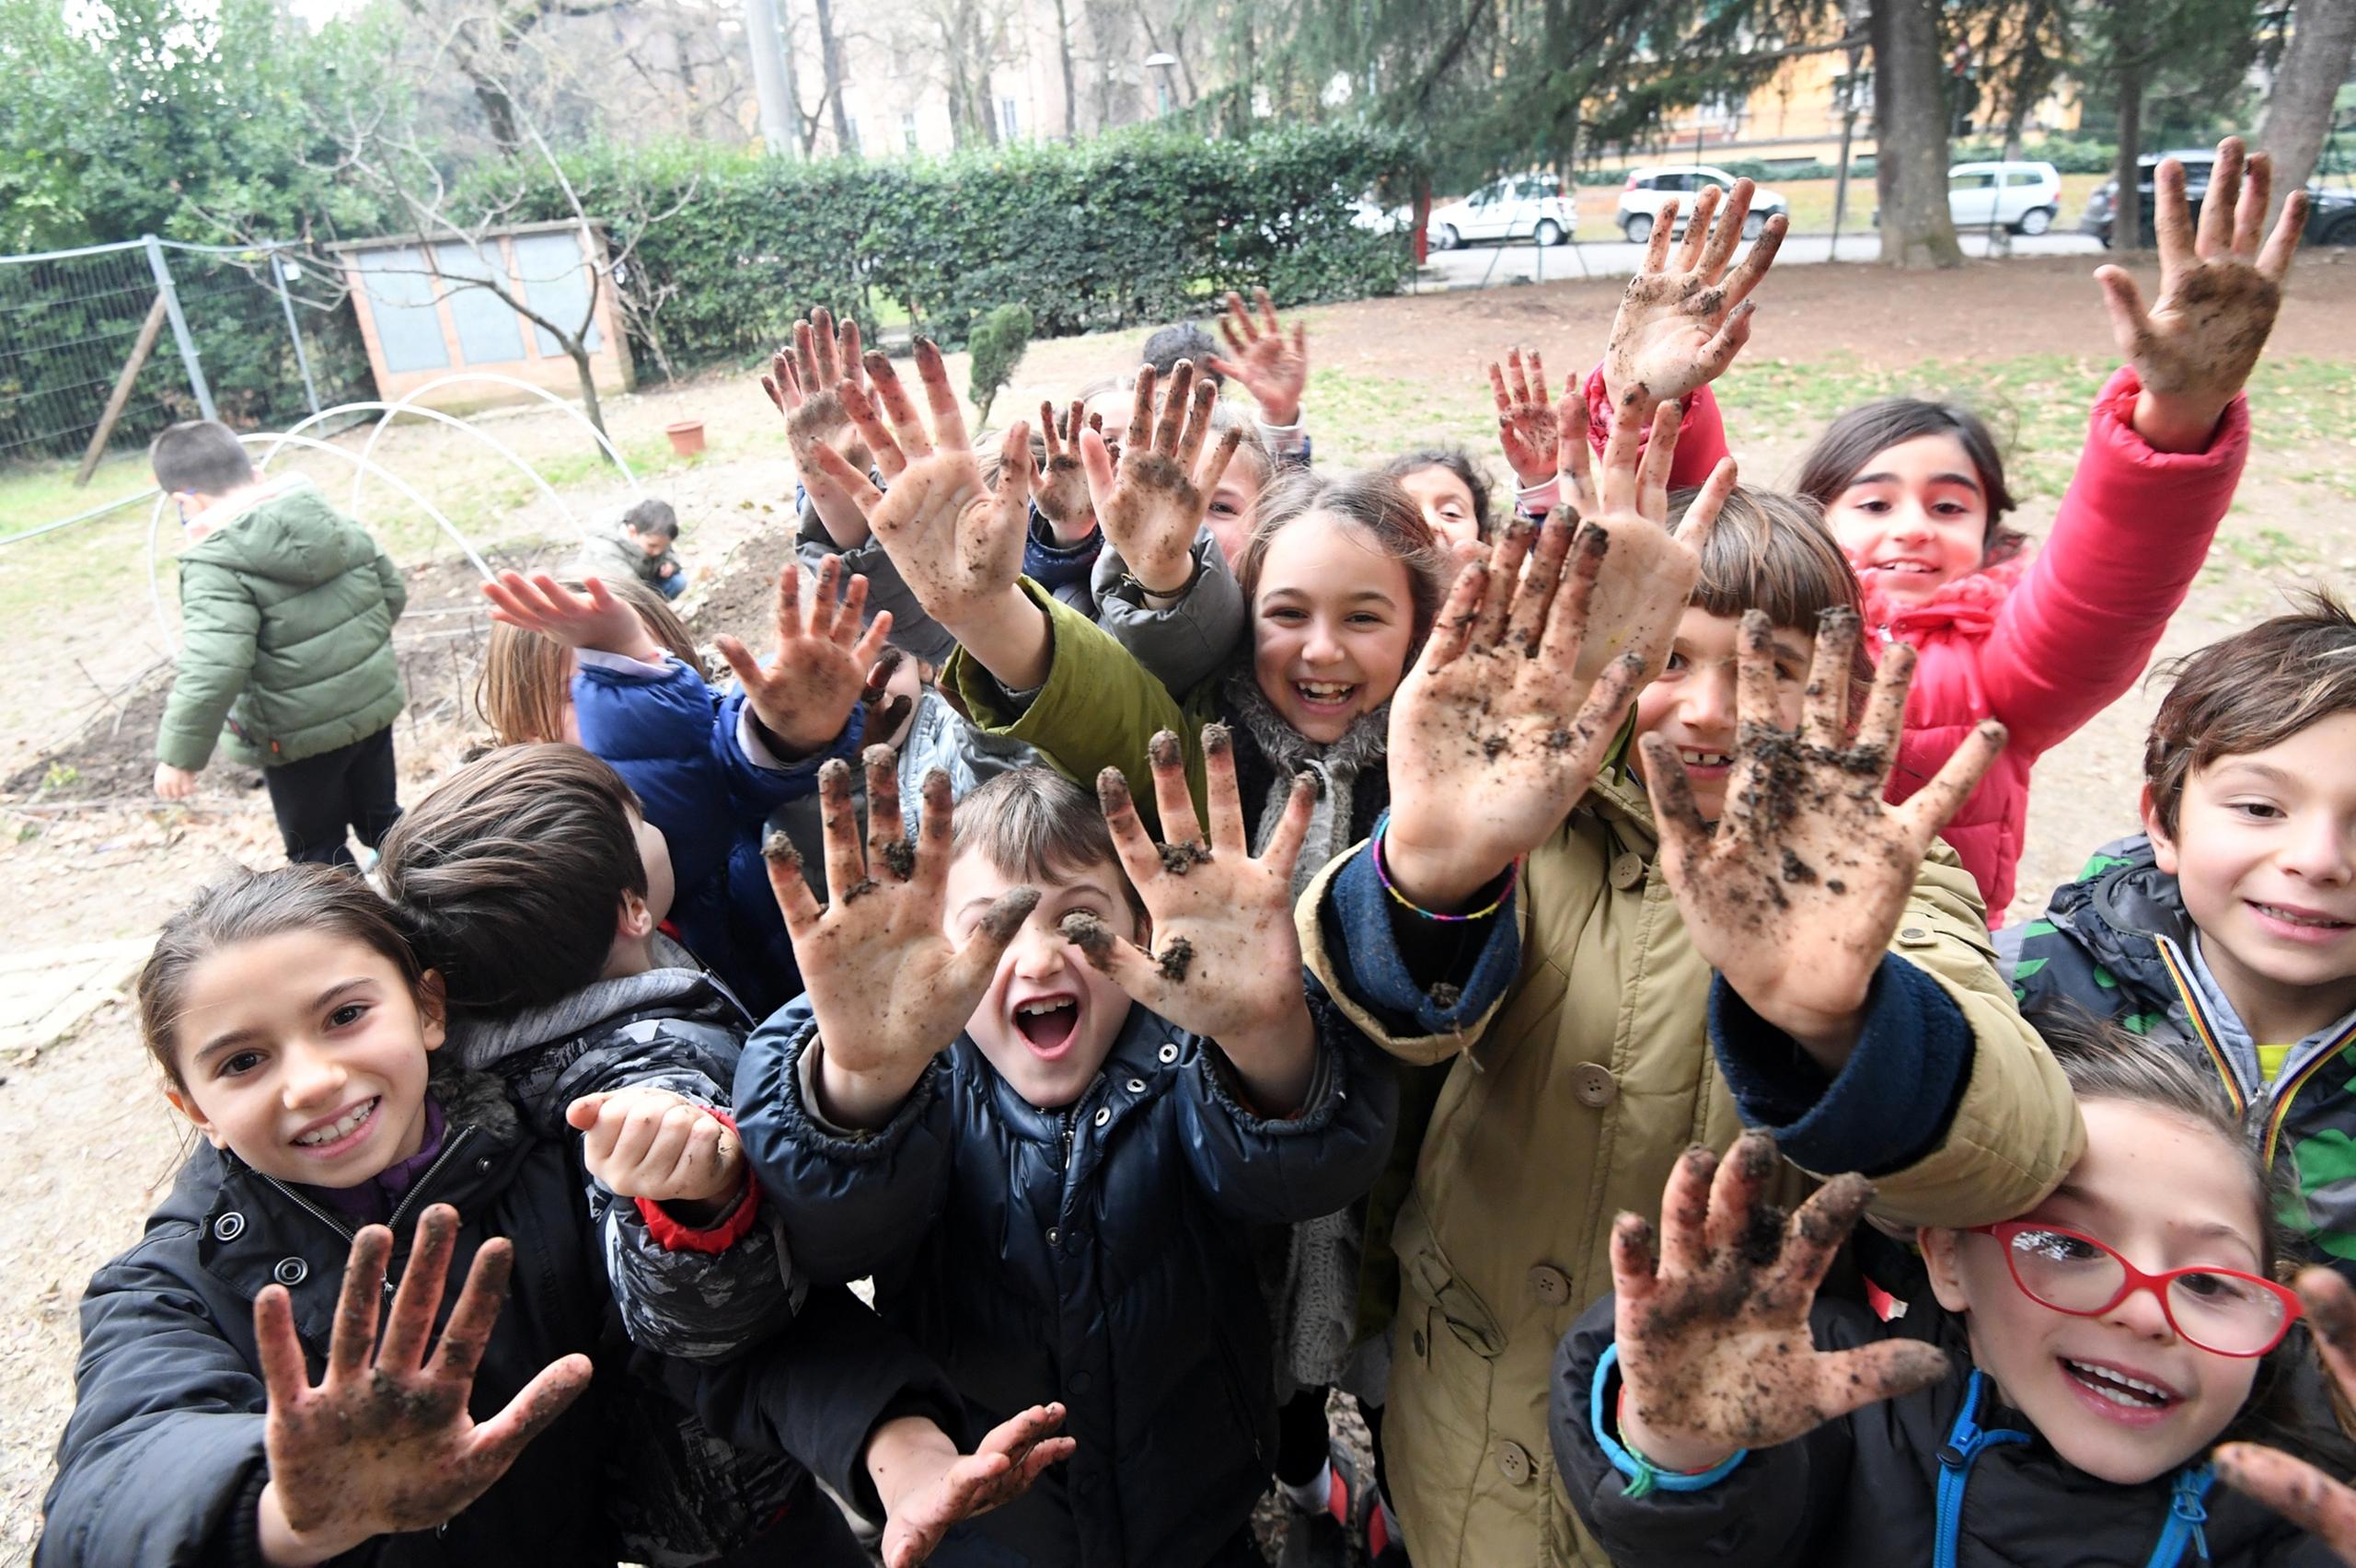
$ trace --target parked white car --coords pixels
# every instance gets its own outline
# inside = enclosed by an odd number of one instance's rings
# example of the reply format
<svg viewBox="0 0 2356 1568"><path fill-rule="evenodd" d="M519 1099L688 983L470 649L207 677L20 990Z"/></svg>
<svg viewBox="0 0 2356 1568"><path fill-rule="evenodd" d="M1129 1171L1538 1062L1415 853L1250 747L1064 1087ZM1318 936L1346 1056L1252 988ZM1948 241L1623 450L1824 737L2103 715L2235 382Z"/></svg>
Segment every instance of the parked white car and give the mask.
<svg viewBox="0 0 2356 1568"><path fill-rule="evenodd" d="M1554 246L1569 241L1576 230L1575 201L1552 174L1527 174L1503 178L1461 200L1433 209L1426 225L1431 245L1439 249L1456 248L1476 240L1509 240L1534 238L1539 245Z"/></svg>
<svg viewBox="0 0 2356 1568"><path fill-rule="evenodd" d="M1737 178L1720 167L1698 165L1649 166L1631 170L1617 202L1616 222L1630 243L1644 244L1649 239L1661 207L1673 195L1680 204L1673 234L1682 233L1700 192L1713 185L1729 193ZM1788 200L1773 189L1757 186L1741 232L1746 240L1758 237L1768 217L1779 213L1788 214Z"/></svg>
<svg viewBox="0 0 2356 1568"><path fill-rule="evenodd" d="M1955 165L1948 171L1948 201L1951 220L1958 230L2000 226L2031 236L2046 233L2058 215L2061 187L2060 174L2052 164L2042 162L1989 162Z"/></svg>

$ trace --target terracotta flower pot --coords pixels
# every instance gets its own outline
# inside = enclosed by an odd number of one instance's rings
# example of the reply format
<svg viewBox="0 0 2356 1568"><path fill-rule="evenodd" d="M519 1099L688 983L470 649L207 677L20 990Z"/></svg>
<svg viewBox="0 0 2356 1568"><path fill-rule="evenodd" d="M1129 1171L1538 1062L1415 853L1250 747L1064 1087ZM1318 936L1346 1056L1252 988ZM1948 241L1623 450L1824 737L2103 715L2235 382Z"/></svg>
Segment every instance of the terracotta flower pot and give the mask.
<svg viewBox="0 0 2356 1568"><path fill-rule="evenodd" d="M685 421L666 425L665 432L676 454L684 457L698 455L705 450L704 423L699 421Z"/></svg>

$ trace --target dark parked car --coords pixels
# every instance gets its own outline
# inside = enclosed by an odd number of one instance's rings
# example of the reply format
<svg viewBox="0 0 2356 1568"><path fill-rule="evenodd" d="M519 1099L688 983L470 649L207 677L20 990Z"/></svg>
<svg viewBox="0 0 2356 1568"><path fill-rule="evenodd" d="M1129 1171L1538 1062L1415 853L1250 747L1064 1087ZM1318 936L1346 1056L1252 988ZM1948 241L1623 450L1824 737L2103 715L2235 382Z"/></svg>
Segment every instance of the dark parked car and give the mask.
<svg viewBox="0 0 2356 1568"><path fill-rule="evenodd" d="M2139 159L2139 190L2143 244L2154 245L2154 175L2157 164L2165 157L2174 157L2185 165L2187 199L2196 223L2211 179L2215 155L2210 148L2142 155ZM2303 242L2319 245L2356 245L2356 190L2323 188L2318 182L2309 182L2310 210ZM2110 245L2118 183L2115 179L2104 181L2090 193L2078 225L2079 231L2097 237L2107 248Z"/></svg>

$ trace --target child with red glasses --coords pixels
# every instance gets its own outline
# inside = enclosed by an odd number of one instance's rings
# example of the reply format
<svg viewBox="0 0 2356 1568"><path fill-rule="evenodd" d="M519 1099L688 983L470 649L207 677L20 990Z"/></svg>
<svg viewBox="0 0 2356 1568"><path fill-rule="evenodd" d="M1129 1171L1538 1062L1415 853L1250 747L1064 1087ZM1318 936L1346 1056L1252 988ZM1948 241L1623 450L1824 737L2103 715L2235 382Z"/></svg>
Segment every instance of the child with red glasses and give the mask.
<svg viewBox="0 0 2356 1568"><path fill-rule="evenodd" d="M1917 1234L1928 1284L1895 1321L1816 1292L1873 1191L1861 1175L1834 1178L1786 1222L1761 1196L1778 1162L1765 1136L1747 1134L1724 1159L1691 1150L1668 1181L1660 1232L1623 1213L1612 1236L1616 1290L1566 1334L1556 1361L1551 1415L1556 1462L1576 1508L1620 1568L1737 1562L1749 1568L1993 1564L2324 1565L2337 1561L2321 1540L2217 1482L2209 1450L2221 1440L2256 1439L2347 1475L2352 1455L2336 1427L2293 1290L2276 1283L2278 1186L2220 1089L2179 1058L2092 1020L2049 1027L2048 1039L2080 1100L2086 1152L2053 1193L2018 1220L1961 1231L1925 1228Z"/></svg>

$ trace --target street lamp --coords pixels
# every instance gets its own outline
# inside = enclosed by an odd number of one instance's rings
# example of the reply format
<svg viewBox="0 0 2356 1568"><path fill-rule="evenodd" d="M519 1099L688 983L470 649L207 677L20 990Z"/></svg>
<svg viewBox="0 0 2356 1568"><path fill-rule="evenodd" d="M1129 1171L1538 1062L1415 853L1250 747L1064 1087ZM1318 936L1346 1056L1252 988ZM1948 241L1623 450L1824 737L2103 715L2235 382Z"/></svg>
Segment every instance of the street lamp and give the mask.
<svg viewBox="0 0 2356 1568"><path fill-rule="evenodd" d="M1154 75L1158 97L1158 116L1167 116L1173 104L1172 75L1179 63L1174 55L1165 52L1158 52L1148 56L1143 64Z"/></svg>

